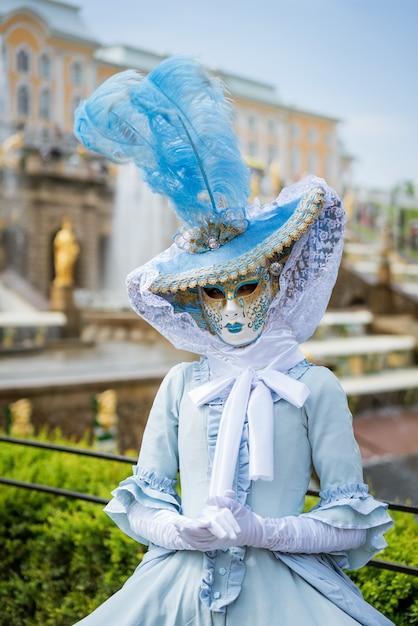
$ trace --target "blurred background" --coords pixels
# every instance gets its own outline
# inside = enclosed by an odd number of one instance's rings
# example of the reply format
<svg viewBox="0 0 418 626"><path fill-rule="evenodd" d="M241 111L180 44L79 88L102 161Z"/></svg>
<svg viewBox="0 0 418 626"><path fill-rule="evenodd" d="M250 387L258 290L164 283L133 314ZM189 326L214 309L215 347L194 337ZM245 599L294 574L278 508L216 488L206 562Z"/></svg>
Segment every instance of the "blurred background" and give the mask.
<svg viewBox="0 0 418 626"><path fill-rule="evenodd" d="M117 167L78 144L72 133L74 108L110 75L131 67L145 74L170 54L187 54L196 57L225 82L234 106L234 123L242 151L252 171L250 197L264 203L272 201L283 187L310 174L325 178L344 200L349 220L342 268L328 310L315 336L302 347L311 361L327 365L338 375L348 395L367 476L379 497L417 501L415 480L418 451L418 370L417 366L418 308L418 144L416 67L418 44L415 31L418 9L415 0L390 1L288 0L231 3L188 1L149 3L134 0L61 2L53 0L0 0L0 426L8 435L32 436L44 427L78 439L86 435L105 450L138 450L151 401L163 376L174 363L195 356L177 352L131 311L124 288L126 274L170 245L177 224L164 199L146 189L134 167Z"/></svg>
<svg viewBox="0 0 418 626"><path fill-rule="evenodd" d="M160 0L154 3L143 0L0 0L0 532L2 540L0 571L0 626L71 626L121 587L146 550L121 532L101 510L114 489L135 464L148 414L161 380L174 364L197 356L176 350L131 310L125 290L126 274L169 246L178 225L164 198L149 192L132 166L118 167L79 145L73 135L73 110L108 77L131 67L145 75L168 55L192 55L225 83L234 108L234 123L243 155L251 169L250 199L265 204L275 199L282 188L310 174L325 178L343 199L349 219L342 263L330 304L314 336L301 346L309 361L331 368L347 394L367 482L372 493L388 503L395 525L387 534L388 547L359 572L349 572L367 600L400 626L418 624L418 548L416 540L418 445L418 80L417 0L239 0ZM306 500L307 509L317 503L318 485L314 474Z"/></svg>

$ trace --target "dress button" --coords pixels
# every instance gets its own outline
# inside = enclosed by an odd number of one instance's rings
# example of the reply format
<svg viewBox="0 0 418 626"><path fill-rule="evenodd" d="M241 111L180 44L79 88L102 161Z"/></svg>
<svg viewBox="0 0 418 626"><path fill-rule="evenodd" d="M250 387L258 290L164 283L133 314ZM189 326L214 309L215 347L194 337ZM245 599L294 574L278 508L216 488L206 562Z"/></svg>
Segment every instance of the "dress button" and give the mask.
<svg viewBox="0 0 418 626"><path fill-rule="evenodd" d="M221 597L221 593L218 591L216 591L213 595L214 599L219 599Z"/></svg>
<svg viewBox="0 0 418 626"><path fill-rule="evenodd" d="M227 572L226 568L222 567L219 570L219 574L223 576L227 573Z"/></svg>

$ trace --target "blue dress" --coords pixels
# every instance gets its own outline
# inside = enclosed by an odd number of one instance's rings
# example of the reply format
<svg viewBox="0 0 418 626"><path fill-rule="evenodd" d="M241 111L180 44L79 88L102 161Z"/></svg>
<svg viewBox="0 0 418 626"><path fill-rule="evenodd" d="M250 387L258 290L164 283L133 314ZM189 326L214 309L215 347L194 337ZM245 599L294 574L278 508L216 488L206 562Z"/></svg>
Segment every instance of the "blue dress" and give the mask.
<svg viewBox="0 0 418 626"><path fill-rule="evenodd" d="M353 435L352 420L344 392L335 376L326 368L312 365L304 361L289 371L289 375L304 382L311 392L304 406L299 409L280 398L275 399L274 464L274 480L250 482L248 471L248 431L244 425L236 471L234 487L238 500L263 517L301 515L313 468L320 480L320 503L305 515L338 527L367 529L367 540L360 548L332 554L289 554L242 546L205 553L190 551L171 551L150 544L143 561L121 589L91 614L77 623L83 626L274 626L339 626L359 624L366 626L386 626L392 623L363 599L358 589L341 569L358 569L387 544L382 535L392 524L385 505L372 498L363 482L361 457ZM145 431L138 463L132 475L118 486L106 511L122 530L142 543L148 544L147 538L135 536L129 525L125 511L135 499L148 506L172 509L192 518L199 515L207 497L211 467L224 400L220 398L197 409L186 392L209 380L208 359L202 358L199 362L177 365L165 378L157 395ZM181 500L175 488L178 471L181 477Z"/></svg>

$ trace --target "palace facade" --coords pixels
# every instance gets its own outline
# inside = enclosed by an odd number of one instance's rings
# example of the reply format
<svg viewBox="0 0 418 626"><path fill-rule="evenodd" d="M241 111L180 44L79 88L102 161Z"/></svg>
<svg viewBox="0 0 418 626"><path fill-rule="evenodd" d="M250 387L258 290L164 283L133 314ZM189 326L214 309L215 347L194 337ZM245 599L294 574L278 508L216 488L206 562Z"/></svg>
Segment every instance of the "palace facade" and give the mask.
<svg viewBox="0 0 418 626"><path fill-rule="evenodd" d="M64 217L70 217L81 249L76 271L77 287L94 290L100 286L103 260L111 230L115 188L115 167L78 146L72 134L74 110L82 98L87 98L100 83L112 74L132 67L146 74L165 57L149 51L125 46L104 46L86 29L76 4L54 0L2 0L0 6L0 164L2 195L0 199L0 270L10 269L25 279L39 292L47 296L52 274L52 241ZM246 77L216 71L229 88L235 108L235 127L244 155L253 171L253 194L265 202L274 198L282 187L309 174L324 177L342 196L349 190L351 158L343 152L338 138L338 119L283 105L274 86Z"/></svg>

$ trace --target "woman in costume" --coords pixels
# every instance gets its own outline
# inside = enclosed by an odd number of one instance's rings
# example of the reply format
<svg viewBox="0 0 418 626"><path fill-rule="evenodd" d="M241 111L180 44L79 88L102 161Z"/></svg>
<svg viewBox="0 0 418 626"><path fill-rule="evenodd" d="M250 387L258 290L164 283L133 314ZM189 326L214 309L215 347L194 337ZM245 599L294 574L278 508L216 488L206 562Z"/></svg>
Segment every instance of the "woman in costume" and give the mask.
<svg viewBox="0 0 418 626"><path fill-rule="evenodd" d="M85 145L118 162L134 161L153 191L167 195L183 224L169 249L129 275L127 285L133 308L178 348L202 355L199 361L174 366L161 385L146 425L137 467L115 491L105 512L131 537L150 547L138 568L119 591L79 624L90 626L211 626L260 625L302 626L345 625L384 626L392 623L365 601L343 570L361 567L386 544L383 535L392 523L384 504L373 499L363 481L361 460L344 391L330 370L308 363L298 345L312 335L326 308L337 274L342 252L345 216L340 200L321 178L310 177L283 190L276 201L265 206L247 205L250 174L240 155L222 86L193 60L171 57L143 78L133 71L122 72L105 82L76 112L76 134ZM313 470L320 480L320 502L311 511L303 512L305 496ZM175 486L180 475L181 497Z"/></svg>

